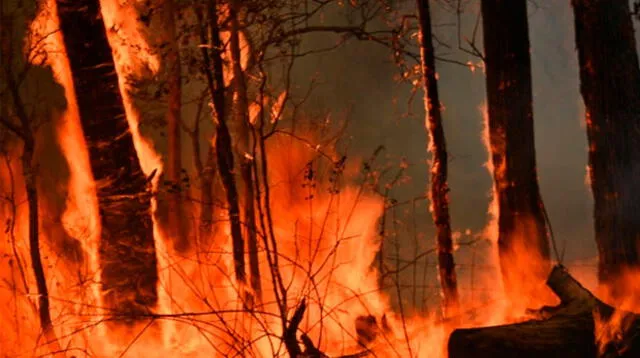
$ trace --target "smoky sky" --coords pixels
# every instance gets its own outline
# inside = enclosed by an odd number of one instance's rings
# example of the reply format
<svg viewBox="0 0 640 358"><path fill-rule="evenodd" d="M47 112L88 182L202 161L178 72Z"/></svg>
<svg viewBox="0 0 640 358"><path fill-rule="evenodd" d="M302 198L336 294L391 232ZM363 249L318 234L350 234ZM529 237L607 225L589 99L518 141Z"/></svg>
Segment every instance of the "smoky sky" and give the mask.
<svg viewBox="0 0 640 358"><path fill-rule="evenodd" d="M529 2L529 17L534 103L534 116L538 174L542 195L556 239L566 262L585 262L593 266L597 254L593 230L591 193L586 182L587 150L583 103L579 91L578 63L574 40L573 15L569 1ZM411 105L407 104L411 96L411 87L393 80L398 71L391 58L389 50L375 44L353 41L337 50L302 60L297 69L298 81L319 73L321 80L310 106L325 106L336 112L348 110L351 154L367 156L380 144L386 145L389 162L399 165L402 157L410 164L407 174L412 179L392 190L392 196L400 201L425 194L428 183L427 147L421 89L415 96ZM462 66L440 61L437 65L441 101L445 108L443 115L450 162L449 174L452 226L454 230L481 232L489 220L487 213L492 182L485 165L488 157L481 138L483 123L480 107L485 101L484 75L480 67L474 72ZM456 15L440 2L432 2L432 20L437 41L436 55L466 62L480 63L479 59L457 50ZM479 2L471 2L466 6L462 21L462 34L470 39L479 10ZM434 232L431 219L424 204L415 214L426 239L432 245ZM476 36L476 45L482 49L481 27ZM459 262L467 260L462 249L456 254ZM311 41L331 41L326 34ZM402 116L409 109L413 116Z"/></svg>
<svg viewBox="0 0 640 358"><path fill-rule="evenodd" d="M542 195L556 239L567 262L585 262L595 270L596 247L594 237L591 194L585 181L587 162L587 148L583 105L579 90L578 66L574 40L572 9L568 0L529 2L529 17L534 103L534 116L538 174ZM425 196L428 186L428 156L421 88L412 94L411 85L396 81L398 70L388 49L374 43L352 40L338 49L298 59L294 69L294 84L304 91L313 78L317 85L303 109L310 113L322 111L337 119L348 119L349 125L344 142L348 144L347 154L352 160L369 157L379 145L384 145L386 149L376 163L389 166L392 174L404 162L408 163L406 177L391 192L390 197L401 202ZM485 100L485 78L480 67L474 71L462 66L438 60L437 66L441 102L444 106L443 119L449 155L449 173L451 221L454 231L480 233L487 224L492 180L485 166L488 157L482 141L483 121L480 108ZM425 200L418 200L414 205L398 206L398 239L406 257L433 247L434 228ZM457 49L457 17L444 2L432 2L432 19L436 39L436 55L462 62L481 63L480 59L469 55ZM479 10L479 1L468 1L461 19L461 34L470 40ZM304 43L310 47L337 42L337 37L331 34L305 36ZM455 255L460 271L470 258L462 247ZM196 107L191 104L183 106L183 115L192 119ZM156 147L162 152L167 138L155 135ZM186 148L183 157L185 167L189 170L193 159ZM481 25L475 43L482 50ZM186 86L184 100L195 92ZM183 134L183 146L189 146L189 137ZM412 12L413 2L407 2L407 10ZM56 166L62 165L59 157Z"/></svg>

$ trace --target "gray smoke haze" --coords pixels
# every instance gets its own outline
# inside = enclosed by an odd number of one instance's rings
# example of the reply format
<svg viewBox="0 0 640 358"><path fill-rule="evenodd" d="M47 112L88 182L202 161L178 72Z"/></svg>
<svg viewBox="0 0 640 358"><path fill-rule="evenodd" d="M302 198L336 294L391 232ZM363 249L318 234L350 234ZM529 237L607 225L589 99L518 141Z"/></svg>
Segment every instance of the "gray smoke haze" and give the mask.
<svg viewBox="0 0 640 358"><path fill-rule="evenodd" d="M530 2L529 20L534 97L534 114L538 171L542 194L559 246L564 248L566 262L586 262L595 273L596 248L593 231L591 195L585 181L587 161L587 149L582 100L579 91L577 56L574 43L573 16L569 0ZM295 66L295 81L304 91L312 78L318 78L318 85L304 109L310 113L319 111L328 112L335 118L348 117L349 157L369 157L377 146L384 145L387 149L379 162L398 169L403 157L409 164L406 174L410 179L393 189L390 197L402 202L425 195L428 183L427 146L421 90L416 93L410 105L411 87L393 80L398 70L392 60L390 51L376 44L353 40L336 50L302 58ZM442 101L446 109L443 114L450 161L451 214L453 230L480 233L489 221L487 213L492 182L485 166L488 157L481 138L483 123L480 107L485 100L484 76L480 67L474 72L462 66L438 61L439 87ZM389 232L397 230L403 258L409 260L418 253L433 247L433 225L425 200L417 201L414 210L411 204L397 207L398 227L387 226ZM432 2L433 22L438 40L452 47L438 46L437 55L465 62L479 63L480 59L469 56L457 49L456 16L441 2ZM470 38L479 10L479 1L469 1L462 19L462 35ZM437 284L431 256L429 279L421 284L427 288L418 299L437 298ZM471 258L467 249L461 248L456 254L459 275L465 277ZM312 46L335 43L336 36L324 34L305 38ZM62 157L56 159L55 164L45 165L51 173L63 171ZM190 122L196 107L192 104L184 108L184 115ZM185 150L183 161L188 170L192 163L190 150ZM162 152L166 138L155 135L157 148ZM476 35L476 44L482 48L481 32ZM183 138L183 146L190 146L186 133ZM415 4L409 0L404 6L410 10ZM409 270L405 279L410 281L413 273ZM462 289L470 283L461 278ZM387 256L395 255L388 249Z"/></svg>
<svg viewBox="0 0 640 358"><path fill-rule="evenodd" d="M583 106L579 91L577 55L574 44L573 15L569 0L530 3L529 18L532 64L535 127L538 173L542 194L559 247L565 252L565 262L586 264L594 274L597 253L593 230L591 193L585 181L587 162L587 148ZM410 86L392 80L398 69L392 62L390 52L376 44L353 41L339 50L302 60L297 72L299 82L319 73L323 84L315 91L311 106L323 106L335 113L349 108L351 145L350 153L368 157L378 144L386 145L391 162L398 166L404 156L411 165L407 173L412 179L393 191L391 196L400 201L420 196L425 193L428 181L426 143L421 92L417 93L413 104L409 106ZM444 113L445 131L450 159L451 214L453 230L481 232L489 220L487 212L492 181L484 165L488 157L481 138L483 123L480 107L485 101L484 75L480 67L474 72L462 66L439 61L437 67L441 99L446 109ZM432 2L433 22L438 40L452 47L439 46L436 51L438 56L480 64L481 60L457 51L456 16L440 2ZM423 201L416 211L416 218L424 234L425 248L433 244L434 229ZM480 4L475 1L466 6L463 18L462 34L470 39ZM463 247L456 256L461 271L469 262L469 256ZM412 237L406 233L402 239L411 248ZM476 38L476 45L482 49L481 28ZM402 116L409 108L413 112L411 118ZM330 41L319 37L316 41Z"/></svg>

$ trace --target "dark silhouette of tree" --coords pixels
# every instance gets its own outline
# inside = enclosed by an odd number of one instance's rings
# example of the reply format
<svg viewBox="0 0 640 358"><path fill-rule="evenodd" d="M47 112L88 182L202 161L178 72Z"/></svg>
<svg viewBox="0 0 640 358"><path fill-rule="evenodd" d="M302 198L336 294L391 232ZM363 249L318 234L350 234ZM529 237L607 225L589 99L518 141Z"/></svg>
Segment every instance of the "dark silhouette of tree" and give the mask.
<svg viewBox="0 0 640 358"><path fill-rule="evenodd" d="M216 125L215 148L218 170L225 192L228 217L230 222L232 242L235 277L238 282L242 283L246 282L246 277L244 253L244 241L241 223L238 192L234 169L234 160L232 139L227 122L227 117L225 99L225 86L223 76L223 60L222 55L225 48L221 40L217 4L216 0L209 0L204 5L206 12L206 22L201 9L197 9L198 20L200 27L200 37L202 43L211 43L210 49L202 46L202 55L204 64L203 70L207 83L207 87L213 103L213 112Z"/></svg>
<svg viewBox="0 0 640 358"><path fill-rule="evenodd" d="M417 0L419 27L419 35L424 92L424 102L426 114L426 125L430 140L429 148L432 155L431 162L431 177L430 188L431 210L436 229L436 240L438 260L438 272L444 300L443 305L445 316L452 316L457 314L459 303L453 249L448 201L448 194L447 173L448 163L446 143L442 122L441 104L439 98L436 74L434 51L432 39L431 18L429 4L429 0Z"/></svg>
<svg viewBox="0 0 640 358"><path fill-rule="evenodd" d="M157 264L151 214L151 194L147 178L142 171L127 121L122 97L119 89L112 51L108 42L99 0L57 0L59 22L71 68L80 115L80 120L88 148L91 168L96 183L101 227L101 236L99 246L99 261L101 269L101 283L105 304L120 314L133 316L148 312L157 302Z"/></svg>
<svg viewBox="0 0 640 358"><path fill-rule="evenodd" d="M237 135L237 156L240 162L240 169L243 186L244 222L246 227L247 249L249 259L250 285L259 300L262 292L258 254L258 245L256 229L253 169L254 161L251 157L252 149L252 127L249 117L249 102L246 78L242 65L240 42L240 35L241 27L238 12L240 7L237 1L229 1L230 39L229 44L235 94L234 113L234 121L239 129Z"/></svg>
<svg viewBox="0 0 640 358"><path fill-rule="evenodd" d="M38 45L27 41L27 48L23 47L22 37L25 36L25 24L36 13L36 5L0 0L0 126L13 136L2 135L2 148L16 144L8 144L9 142L21 141L21 173L26 194L29 220L27 220L27 229L29 257L35 279L38 306L34 304L40 323L41 333L45 340L42 341L51 351L61 350L54 330L50 311L50 297L41 252L41 225L39 202L42 194L38 185L38 161L36 157L37 129L48 117L51 108L38 102L32 98L43 94L35 92L27 88L37 82L42 86L37 92L55 92L60 89L56 86L50 88L49 83L52 78L51 72L29 62L38 56L36 55L40 49ZM14 254L7 267L18 266L24 283L25 294L28 294L30 290L28 286L23 264L14 243ZM15 227L17 205L12 188L12 217L9 218L11 227ZM13 188L13 174L10 174L10 185ZM10 167L9 159L7 158L6 166Z"/></svg>
<svg viewBox="0 0 640 358"><path fill-rule="evenodd" d="M548 272L550 251L548 234L544 216L544 211L537 179L534 136L530 49L526 0L482 0L481 5L482 10L486 73L486 83L489 137L495 193L499 210L498 225L498 244L501 270L506 290L510 297L521 287L533 287L531 279L543 284Z"/></svg>
<svg viewBox="0 0 640 358"><path fill-rule="evenodd" d="M589 173L594 201L594 216L595 232L599 253L598 275L601 283L610 283L619 293L625 289L624 285L616 285L615 281L625 269L640 266L639 240L640 236L640 221L637 216L640 211L640 134L640 71L631 16L628 1L622 0L601 1L597 0L574 0L575 30L580 70L581 92L586 109L586 119L589 148Z"/></svg>

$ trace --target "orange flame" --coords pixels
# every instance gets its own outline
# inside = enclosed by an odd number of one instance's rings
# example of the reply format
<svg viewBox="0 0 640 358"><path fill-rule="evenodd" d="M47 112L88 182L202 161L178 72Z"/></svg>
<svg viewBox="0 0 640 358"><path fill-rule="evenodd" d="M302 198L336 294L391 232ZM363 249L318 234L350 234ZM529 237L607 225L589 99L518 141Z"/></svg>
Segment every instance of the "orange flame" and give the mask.
<svg viewBox="0 0 640 358"><path fill-rule="evenodd" d="M605 317L598 312L594 312L596 341L601 355L607 350L614 349L621 354L630 347L625 340L628 336L634 322L634 314L640 313L640 269L627 268L614 280L598 287L598 295L604 302L616 308L611 317Z"/></svg>
<svg viewBox="0 0 640 358"><path fill-rule="evenodd" d="M154 219L154 234L160 271L159 300L154 325L135 327L136 336L103 330L97 258L100 224L94 182L79 117L69 65L57 26L54 0L49 0L32 25L32 36L47 36L43 44L43 51L57 81L63 85L68 105L56 123L59 142L70 169L69 192L63 225L69 234L81 241L86 257L86 265L77 279L63 266L50 259L47 268L55 329L63 347L89 355L108 356L128 354L134 356L287 356L279 337L283 335L282 318L289 318L304 297L308 306L299 328L321 350L332 356L363 351L358 331L368 324L369 348L378 356L446 357L446 339L454 326L443 324L436 316L403 317L393 312L389 296L378 287L379 274L371 265L380 246L378 220L383 212L383 200L355 180L359 169L355 162L342 166L332 146L320 145L315 132L296 133L297 139L278 133L269 139L266 151L269 159L267 187L271 195L270 207L277 253L260 223L266 213L258 212L263 299L249 309L243 305L241 292L248 288L239 286L233 277L232 246L227 222L223 222L212 240L193 252L178 255L167 246ZM159 60L145 41L145 35L136 22L134 3L111 0L102 0L101 4L135 147L145 174L158 170L152 184L156 188L163 162L151 143L139 131L140 117L128 91L128 79L153 74L159 67ZM17 356L31 354L38 341L37 318L29 292L18 290L19 300L4 292L0 296L0 313L12 318L13 331L0 330L0 347L18 347L7 351ZM489 299L495 301L479 319L461 317L459 324L466 326L505 323L522 313L508 310L497 271L488 271L479 279L493 286ZM26 257L26 213L23 207L18 210L16 233L20 257ZM495 194L490 209L491 220L483 235L496 245L498 209ZM283 92L274 102L268 115L272 122L279 119L287 94ZM13 262L11 270L0 270L0 279L19 282L19 271ZM277 278L270 274L274 264L268 259L278 256ZM0 169L1 183L9 182L7 169ZM11 252L4 239L0 245L2 254ZM255 120L259 106L252 106L250 117ZM492 249L490 261L497 263L497 250ZM478 305L464 296L462 305ZM44 253L54 254L43 244ZM24 319L9 310L23 313ZM488 134L485 130L484 141L488 144ZM490 159L486 166L493 172ZM8 215L2 207L2 218ZM230 81L229 70L224 80Z"/></svg>

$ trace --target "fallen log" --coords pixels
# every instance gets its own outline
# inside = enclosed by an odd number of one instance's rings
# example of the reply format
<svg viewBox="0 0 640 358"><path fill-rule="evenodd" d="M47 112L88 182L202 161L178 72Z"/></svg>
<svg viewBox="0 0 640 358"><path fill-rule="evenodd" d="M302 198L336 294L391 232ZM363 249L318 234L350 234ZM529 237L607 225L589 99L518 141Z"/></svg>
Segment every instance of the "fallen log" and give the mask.
<svg viewBox="0 0 640 358"><path fill-rule="evenodd" d="M619 311L601 301L574 279L564 267L559 265L554 267L547 281L547 285L560 298L561 303L554 307L545 307L538 311L539 319L514 324L477 328L457 329L451 334L448 344L449 358L472 358L497 357L536 358L540 357L587 358L640 357L640 316L634 313ZM607 323L615 313L624 316L623 330L600 349L596 337L596 322Z"/></svg>

